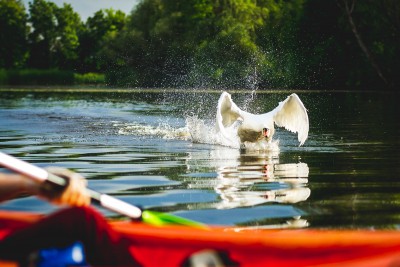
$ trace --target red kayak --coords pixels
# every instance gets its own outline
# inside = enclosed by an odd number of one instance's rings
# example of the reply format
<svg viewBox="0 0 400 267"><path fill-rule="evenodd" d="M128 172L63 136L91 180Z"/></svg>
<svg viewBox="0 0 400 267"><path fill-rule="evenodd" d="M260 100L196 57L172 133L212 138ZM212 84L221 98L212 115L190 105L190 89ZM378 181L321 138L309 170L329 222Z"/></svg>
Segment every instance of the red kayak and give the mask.
<svg viewBox="0 0 400 267"><path fill-rule="evenodd" d="M400 266L400 231L342 230L251 230L243 230L239 231L234 228L211 227L210 229L204 229L181 226L168 226L158 227L137 223L121 221L109 221L113 228L127 237L135 240L136 245L131 248L131 252L136 259L145 266L190 266L190 262L214 259L215 266L338 266ZM0 211L0 218L3 223L0 227L0 239L7 233L7 226L15 225L21 222L34 222L41 217L37 214L18 212ZM14 266L10 263L0 262L0 266Z"/></svg>

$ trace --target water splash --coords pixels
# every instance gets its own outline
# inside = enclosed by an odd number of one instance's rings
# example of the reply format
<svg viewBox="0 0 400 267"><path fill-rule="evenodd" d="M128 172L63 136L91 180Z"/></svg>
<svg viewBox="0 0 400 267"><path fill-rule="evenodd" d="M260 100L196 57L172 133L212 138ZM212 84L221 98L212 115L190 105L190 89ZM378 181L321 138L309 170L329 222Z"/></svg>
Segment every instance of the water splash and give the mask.
<svg viewBox="0 0 400 267"><path fill-rule="evenodd" d="M117 128L120 135L133 135L143 137L150 137L150 136L173 140L186 140L195 143L218 145L239 149L244 149L247 151L265 151L279 153L279 140L275 140L271 142L263 141L255 143L246 142L242 144L237 133L238 124L234 124L230 127L226 128L226 136L217 131L215 125L215 121L200 118L196 115L191 115L186 117L185 123L185 127L175 127L165 122L155 126L138 123L127 123L115 122L113 126Z"/></svg>
<svg viewBox="0 0 400 267"><path fill-rule="evenodd" d="M142 124L138 123L124 123L116 122L113 126L118 128L118 134L123 135L132 135L144 137L154 136L155 137L159 137L165 139L173 139L186 140L190 140L190 135L186 127L175 128L167 123L163 123L157 126L147 125Z"/></svg>
<svg viewBox="0 0 400 267"><path fill-rule="evenodd" d="M190 116L186 118L186 126L189 132L191 137L191 141L195 143L200 143L221 145L236 148L240 148L240 141L237 135L235 136L233 132L228 129L228 133L233 137L229 139L226 138L220 133L216 131L215 122L209 122L206 120L201 119L194 115L195 116Z"/></svg>

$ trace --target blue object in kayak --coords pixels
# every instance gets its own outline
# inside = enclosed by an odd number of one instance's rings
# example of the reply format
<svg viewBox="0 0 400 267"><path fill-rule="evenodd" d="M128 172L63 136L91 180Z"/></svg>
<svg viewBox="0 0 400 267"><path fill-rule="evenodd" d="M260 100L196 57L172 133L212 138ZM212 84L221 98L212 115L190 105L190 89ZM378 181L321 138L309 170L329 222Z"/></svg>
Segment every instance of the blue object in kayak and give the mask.
<svg viewBox="0 0 400 267"><path fill-rule="evenodd" d="M55 267L78 266L88 266L85 259L84 251L83 246L80 242L77 242L72 245L64 248L53 248L40 250L38 254L38 258L37 267Z"/></svg>

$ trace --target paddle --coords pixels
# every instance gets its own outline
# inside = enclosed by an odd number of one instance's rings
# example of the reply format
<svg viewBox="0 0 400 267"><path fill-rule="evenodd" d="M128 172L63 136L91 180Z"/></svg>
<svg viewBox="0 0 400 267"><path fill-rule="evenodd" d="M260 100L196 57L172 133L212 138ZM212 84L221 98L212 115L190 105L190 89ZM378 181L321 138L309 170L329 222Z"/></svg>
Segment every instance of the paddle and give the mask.
<svg viewBox="0 0 400 267"><path fill-rule="evenodd" d="M140 219L146 223L159 226L164 225L171 224L205 228L204 224L170 214L145 210L144 212L140 208L106 194L101 193L87 188L87 190L92 199L103 207L112 211L136 220ZM44 169L31 164L4 153L0 151L0 164L9 169L22 174L27 177L40 182L47 182L55 186L64 187L67 185L67 181L63 178L59 177L48 172Z"/></svg>

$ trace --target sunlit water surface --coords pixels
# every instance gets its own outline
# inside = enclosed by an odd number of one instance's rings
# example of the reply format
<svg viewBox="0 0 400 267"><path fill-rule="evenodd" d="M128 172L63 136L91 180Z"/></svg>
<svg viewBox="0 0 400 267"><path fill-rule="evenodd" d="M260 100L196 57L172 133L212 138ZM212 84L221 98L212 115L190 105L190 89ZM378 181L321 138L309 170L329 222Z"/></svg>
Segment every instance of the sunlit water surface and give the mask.
<svg viewBox="0 0 400 267"><path fill-rule="evenodd" d="M43 92L2 90L0 94L0 150L41 166L59 166L69 168L81 173L88 179L90 187L146 209L168 212L208 224L274 228L398 228L400 224L400 204L399 129L397 96L389 93L298 93L309 113L310 123L309 139L299 148L296 135L279 129L271 146L244 150L235 142L228 144L219 139L214 129L216 107L220 92L152 93L141 93L130 91L70 92ZM254 113L264 113L274 108L292 92L266 93L241 92L232 96L239 107ZM56 208L33 197L25 197L1 204L0 209L31 211L48 213ZM107 216L118 216L113 213L100 209Z"/></svg>

